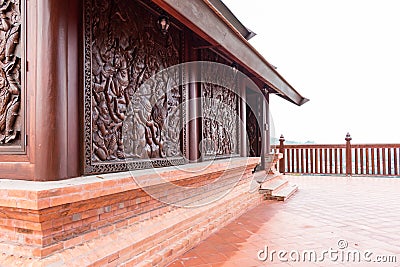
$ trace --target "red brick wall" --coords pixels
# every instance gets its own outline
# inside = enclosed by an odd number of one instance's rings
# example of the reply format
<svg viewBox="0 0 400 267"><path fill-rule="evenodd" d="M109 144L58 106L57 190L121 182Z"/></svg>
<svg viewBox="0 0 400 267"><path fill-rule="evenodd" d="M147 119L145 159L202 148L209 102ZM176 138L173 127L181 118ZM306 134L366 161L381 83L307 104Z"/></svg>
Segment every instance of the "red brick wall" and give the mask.
<svg viewBox="0 0 400 267"><path fill-rule="evenodd" d="M52 260L59 260L61 254L64 261L90 258L89 263L113 262L137 264L142 261L164 263L186 250L204 238L213 231L261 201L261 196L257 192L252 194L248 192L252 176L251 171L258 162L258 158L242 159L237 158L230 164L225 161L218 161L204 169L186 171L167 168L151 175L144 172L132 172L134 179L127 173L78 178L59 182L41 183L22 181L15 181L6 188L0 189L0 248L6 258L22 256L27 261L37 261L42 263ZM229 192L227 196L200 207L181 207L176 205L192 206L199 202L208 201ZM142 188L135 182L140 179L141 183L149 186ZM164 182L154 178L154 174L162 178ZM94 247L96 251L92 253Z"/></svg>

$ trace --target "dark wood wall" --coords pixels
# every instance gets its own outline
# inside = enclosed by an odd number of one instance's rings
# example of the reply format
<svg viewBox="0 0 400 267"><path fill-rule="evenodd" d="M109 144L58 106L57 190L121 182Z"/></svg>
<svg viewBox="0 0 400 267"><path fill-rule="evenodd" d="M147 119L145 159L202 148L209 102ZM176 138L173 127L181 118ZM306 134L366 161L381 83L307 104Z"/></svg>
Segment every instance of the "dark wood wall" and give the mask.
<svg viewBox="0 0 400 267"><path fill-rule="evenodd" d="M7 144L0 144L0 168L1 178L40 180L49 180L62 179L79 175L79 97L79 42L81 17L80 13L81 7L78 0L59 1L55 0L42 1L38 0L20 0L21 19L18 32L19 40L15 43L21 56L20 108L17 117L18 126L14 124L15 130L21 129L14 142L20 146L19 150L7 151ZM3 5L8 5L12 1L4 1Z"/></svg>
<svg viewBox="0 0 400 267"><path fill-rule="evenodd" d="M213 85L209 95L204 95L207 88L196 82L191 82L197 70L182 70L156 76L159 71L180 63L205 59L205 54L214 55L221 58L207 59L228 65L232 64L228 56L205 41L151 1L67 0L20 0L21 22L14 27L20 36L17 45L21 47L18 57L20 64L13 68L21 77L18 85L11 98L16 100L19 106L6 103L14 113L4 113L9 126L0 129L0 178L35 180L41 181L58 180L93 173L103 173L153 167L160 167L197 161L205 158L200 146L207 137L215 146L209 155L246 155L239 123L229 123L229 133L212 132L204 117L204 102L187 102L188 98L204 97L215 97L234 108L235 116L245 119L243 101L238 98L243 95L244 85L231 80L232 84L242 88L230 97ZM159 29L156 24L161 13L169 16L171 25L166 36ZM12 58L4 56L0 59L5 78L12 78L5 71ZM185 121L190 117L197 118L191 121ZM13 115L17 119L12 122Z"/></svg>

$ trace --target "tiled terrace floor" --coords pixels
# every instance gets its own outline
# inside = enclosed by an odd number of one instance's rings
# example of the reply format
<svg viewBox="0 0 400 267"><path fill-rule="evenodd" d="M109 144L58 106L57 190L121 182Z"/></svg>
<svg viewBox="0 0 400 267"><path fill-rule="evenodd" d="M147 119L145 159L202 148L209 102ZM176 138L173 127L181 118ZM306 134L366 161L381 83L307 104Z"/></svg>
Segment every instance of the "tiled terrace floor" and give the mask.
<svg viewBox="0 0 400 267"><path fill-rule="evenodd" d="M294 176L289 178L290 182L295 183L299 186L299 191L286 202L265 202L242 216L225 227L173 262L170 266L317 266L400 266L400 179L390 178L371 178L355 177L351 178L322 176ZM332 248L332 261L329 254L325 254L325 261L307 261L295 262L291 260L289 251L296 250L292 255L294 259L298 250L300 255L306 250L315 250L320 259L323 251ZM263 262L257 259L258 250L265 249L267 245L270 254L272 250L284 250L288 251L285 257L288 262L281 262L275 253L272 263L270 258ZM375 262L377 256L396 256L398 263L381 263ZM353 263L354 254L350 254L350 263L345 259L351 250L361 252L361 263ZM365 250L372 252L370 263L363 261ZM338 249L340 245L349 245L344 249ZM339 245L338 240L343 240Z"/></svg>

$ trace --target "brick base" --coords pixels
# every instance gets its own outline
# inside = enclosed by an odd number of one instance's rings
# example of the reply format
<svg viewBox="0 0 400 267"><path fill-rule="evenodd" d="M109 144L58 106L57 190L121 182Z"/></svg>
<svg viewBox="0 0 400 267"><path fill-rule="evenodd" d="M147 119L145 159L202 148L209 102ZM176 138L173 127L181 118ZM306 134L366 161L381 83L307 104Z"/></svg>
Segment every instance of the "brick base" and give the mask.
<svg viewBox="0 0 400 267"><path fill-rule="evenodd" d="M27 265L34 263L41 267L52 264L81 265L121 265L132 266L163 265L192 247L212 233L262 201L262 195L249 192L253 169L260 158L238 158L231 160L220 160L212 163L190 164L175 170L172 166L155 171L149 170L77 178L58 182L0 181L0 249L3 253L0 257L0 264Z"/></svg>

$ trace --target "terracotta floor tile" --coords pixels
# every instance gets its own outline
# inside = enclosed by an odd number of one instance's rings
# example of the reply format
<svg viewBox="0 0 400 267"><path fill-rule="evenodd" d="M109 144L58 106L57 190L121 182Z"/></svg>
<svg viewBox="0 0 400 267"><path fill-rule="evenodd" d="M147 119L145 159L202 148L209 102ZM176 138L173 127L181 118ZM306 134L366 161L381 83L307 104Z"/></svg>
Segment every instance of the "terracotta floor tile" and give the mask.
<svg viewBox="0 0 400 267"><path fill-rule="evenodd" d="M199 246L197 246L195 251L194 252L199 255L206 254L211 254L218 253L218 250L215 248L213 243L206 243L202 242Z"/></svg>
<svg viewBox="0 0 400 267"><path fill-rule="evenodd" d="M185 267L185 266L182 261L183 260L178 259L174 261L167 266L174 267Z"/></svg>
<svg viewBox="0 0 400 267"><path fill-rule="evenodd" d="M185 266L196 266L206 264L208 264L208 262L203 260L200 256L195 253L191 253L193 254L187 255L186 254L179 259L181 263Z"/></svg>
<svg viewBox="0 0 400 267"><path fill-rule="evenodd" d="M242 267L254 267L261 266L260 262L257 261L252 259L237 259L239 260L235 260L231 261L234 265Z"/></svg>
<svg viewBox="0 0 400 267"><path fill-rule="evenodd" d="M220 253L227 254L232 253L236 253L234 252L240 251L238 248L230 244L217 244L216 246L215 244L215 249Z"/></svg>
<svg viewBox="0 0 400 267"><path fill-rule="evenodd" d="M364 251L368 250L374 252L374 255L397 256L397 263L386 263L381 266L400 266L400 204L400 179L370 178L355 177L349 178L342 177L294 176L286 176L290 182L299 185L299 191L290 199L286 202L265 201L226 226L196 247L181 257L197 255L206 263L216 266L323 266L376 266L376 263L333 262L328 259L322 262L280 262L277 258L272 262L262 262L257 259L258 251L268 246L269 251L274 250L297 251L314 250L318 253L331 248L339 250L339 240L348 246L344 249Z"/></svg>
<svg viewBox="0 0 400 267"><path fill-rule="evenodd" d="M210 266L215 267L238 267L237 265L232 262L228 261L225 262L213 264Z"/></svg>
<svg viewBox="0 0 400 267"><path fill-rule="evenodd" d="M220 253L215 253L217 254L203 254L200 256L203 261L207 263L213 264L216 263L220 263L226 261L228 259L224 254Z"/></svg>

